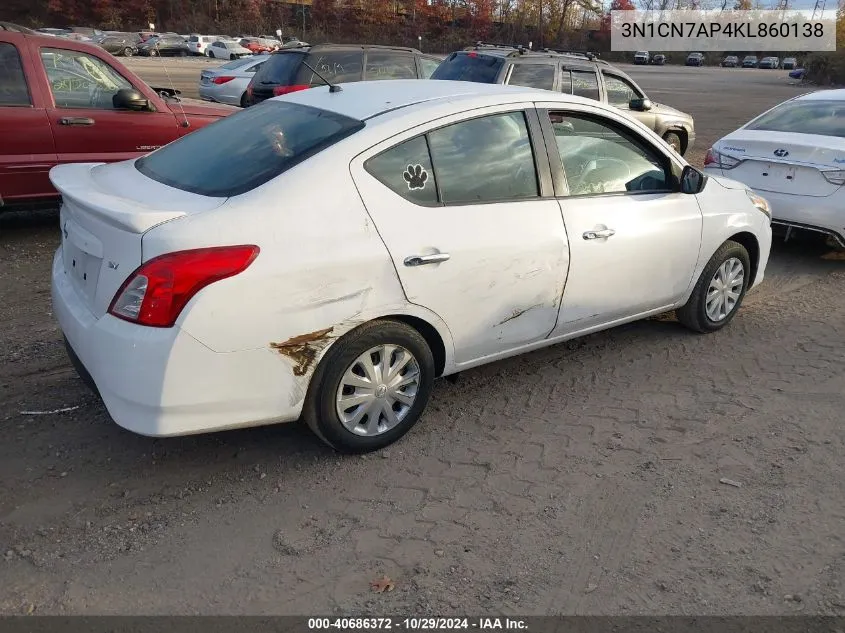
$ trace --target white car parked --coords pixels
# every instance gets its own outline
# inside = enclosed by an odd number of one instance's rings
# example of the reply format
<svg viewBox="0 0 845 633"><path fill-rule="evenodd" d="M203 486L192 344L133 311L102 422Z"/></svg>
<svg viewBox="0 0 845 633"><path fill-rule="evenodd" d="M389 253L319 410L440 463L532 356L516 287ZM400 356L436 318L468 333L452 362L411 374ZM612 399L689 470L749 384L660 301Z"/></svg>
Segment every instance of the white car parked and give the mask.
<svg viewBox="0 0 845 633"><path fill-rule="evenodd" d="M238 41L230 40L217 40L206 47L206 55L211 58L236 60L241 57L251 56L253 52L242 46Z"/></svg>
<svg viewBox="0 0 845 633"><path fill-rule="evenodd" d="M715 143L705 157L705 171L710 174L723 175L744 183L770 201L774 223L793 229L807 229L827 235L841 247L845 247L845 101L845 89L817 91L788 100L765 112Z"/></svg>
<svg viewBox="0 0 845 633"><path fill-rule="evenodd" d="M188 46L192 54L197 55L205 55L208 46L219 39L221 36L193 34L186 38L188 43Z"/></svg>
<svg viewBox="0 0 845 633"><path fill-rule="evenodd" d="M614 108L589 99L526 88L449 81L393 80L345 84L339 92L323 86L277 98L230 116L136 160L110 164L66 164L51 169L51 180L64 197L60 217L63 238L51 269L54 310L79 373L95 386L116 423L150 437L179 435L304 418L320 437L341 451L359 452L381 448L407 433L424 411L436 378L675 308L681 322L700 333L718 330L733 320L747 290L762 281L772 239L766 202L731 180L707 177L688 165L653 132Z"/></svg>

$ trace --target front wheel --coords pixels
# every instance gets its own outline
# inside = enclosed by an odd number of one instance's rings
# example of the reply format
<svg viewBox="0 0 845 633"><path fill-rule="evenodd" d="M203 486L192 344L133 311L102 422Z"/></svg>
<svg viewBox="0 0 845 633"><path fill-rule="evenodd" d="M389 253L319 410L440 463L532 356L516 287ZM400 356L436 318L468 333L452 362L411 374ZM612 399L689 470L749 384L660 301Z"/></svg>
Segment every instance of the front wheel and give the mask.
<svg viewBox="0 0 845 633"><path fill-rule="evenodd" d="M239 57L235 54L231 54L230 56L230 60L234 61L235 60Z"/></svg>
<svg viewBox="0 0 845 633"><path fill-rule="evenodd" d="M158 56L159 54L157 50L155 49L150 49L149 54L152 57Z"/></svg>
<svg viewBox="0 0 845 633"><path fill-rule="evenodd" d="M329 350L312 377L302 414L309 427L330 446L343 453L365 453L383 448L398 440L410 430L421 416L431 394L435 370L432 353L426 341L416 330L400 322L389 320L377 320L357 328L335 343Z"/></svg>
<svg viewBox="0 0 845 633"><path fill-rule="evenodd" d="M723 328L734 318L743 300L751 280L751 268L749 254L745 247L735 241L727 240L716 252L705 267L687 303L676 311L677 318L684 325L692 330L703 333L714 332Z"/></svg>
<svg viewBox="0 0 845 633"><path fill-rule="evenodd" d="M134 50L130 47L126 47L123 52L124 56L129 57L133 56L134 52Z"/></svg>
<svg viewBox="0 0 845 633"><path fill-rule="evenodd" d="M207 52L207 56L210 58L214 59L215 57L215 55L213 51L209 50Z"/></svg>

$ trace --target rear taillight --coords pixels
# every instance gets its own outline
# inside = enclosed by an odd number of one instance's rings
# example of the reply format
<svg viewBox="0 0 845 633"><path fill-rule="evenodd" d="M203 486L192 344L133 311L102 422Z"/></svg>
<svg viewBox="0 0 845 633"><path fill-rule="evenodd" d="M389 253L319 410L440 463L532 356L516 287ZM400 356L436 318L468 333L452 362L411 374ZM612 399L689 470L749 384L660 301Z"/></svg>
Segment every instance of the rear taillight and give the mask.
<svg viewBox="0 0 845 633"><path fill-rule="evenodd" d="M723 169L732 169L741 163L741 160L721 153L715 150L711 147L707 151L704 161L704 167L712 166Z"/></svg>
<svg viewBox="0 0 845 633"><path fill-rule="evenodd" d="M213 82L214 84L221 85L229 82L235 79L235 77L233 76L216 76L218 77L214 77Z"/></svg>
<svg viewBox="0 0 845 633"><path fill-rule="evenodd" d="M277 86L273 88L273 96L279 96L302 90L308 89L312 86L308 85L292 85L288 86Z"/></svg>
<svg viewBox="0 0 845 633"><path fill-rule="evenodd" d="M241 245L198 249L175 252L156 257L141 265L123 284L116 294L109 308L109 313L116 317L141 325L156 327L171 327L176 321L186 304L201 290L212 283L242 273L259 254L259 247L254 245Z"/></svg>

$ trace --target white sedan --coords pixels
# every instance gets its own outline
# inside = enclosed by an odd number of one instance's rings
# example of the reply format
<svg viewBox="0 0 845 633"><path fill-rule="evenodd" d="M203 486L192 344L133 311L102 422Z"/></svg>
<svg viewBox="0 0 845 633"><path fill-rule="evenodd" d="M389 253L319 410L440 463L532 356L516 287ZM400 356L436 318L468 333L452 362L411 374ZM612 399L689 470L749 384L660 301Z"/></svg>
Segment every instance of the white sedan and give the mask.
<svg viewBox="0 0 845 633"><path fill-rule="evenodd" d="M524 88L446 81L394 80L346 84L339 92L320 86L272 100L221 120L137 160L111 164L71 164L54 167L50 178L64 197L60 217L63 238L52 267L53 308L78 371L96 389L116 423L148 436L169 436L304 419L321 438L340 451L361 452L384 447L408 432L425 409L435 378L674 309L682 323L699 333L719 330L734 318L748 289L762 281L772 241L767 203L733 180L707 177L688 165L652 131L613 108L589 99Z"/></svg>
<svg viewBox="0 0 845 633"><path fill-rule="evenodd" d="M705 173L723 175L744 183L765 198L771 205L774 224L783 225L790 231L794 228L819 232L829 237L841 247L845 246L845 155L845 89L818 91L791 99L772 108L718 141L708 152L705 161Z"/></svg>

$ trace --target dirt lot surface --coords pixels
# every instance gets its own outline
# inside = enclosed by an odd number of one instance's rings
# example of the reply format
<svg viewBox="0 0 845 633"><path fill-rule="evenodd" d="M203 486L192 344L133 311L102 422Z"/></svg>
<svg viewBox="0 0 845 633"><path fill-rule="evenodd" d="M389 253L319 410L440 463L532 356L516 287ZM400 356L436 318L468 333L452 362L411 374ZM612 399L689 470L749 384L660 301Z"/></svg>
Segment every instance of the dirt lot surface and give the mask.
<svg viewBox="0 0 845 633"><path fill-rule="evenodd" d="M845 614L845 479L842 475L845 395L845 261L815 243L776 245L764 285L750 294L739 316L727 330L710 336L694 336L669 319L650 320L467 372L455 384L439 381L427 414L411 434L388 451L364 457L341 459L297 424L162 441L139 437L119 429L72 371L50 313L49 262L59 240L54 213L0 215L0 481L0 613L80 613L447 614L503 612L509 614ZM709 143L771 105L798 93L780 71L662 68L630 69L652 98L695 114L699 139L691 160L698 164ZM174 81L190 88L203 61L175 61ZM374 593L368 584L385 573L396 585L392 592ZM148 60L130 62L155 84L159 68Z"/></svg>

